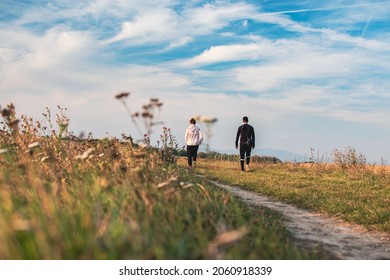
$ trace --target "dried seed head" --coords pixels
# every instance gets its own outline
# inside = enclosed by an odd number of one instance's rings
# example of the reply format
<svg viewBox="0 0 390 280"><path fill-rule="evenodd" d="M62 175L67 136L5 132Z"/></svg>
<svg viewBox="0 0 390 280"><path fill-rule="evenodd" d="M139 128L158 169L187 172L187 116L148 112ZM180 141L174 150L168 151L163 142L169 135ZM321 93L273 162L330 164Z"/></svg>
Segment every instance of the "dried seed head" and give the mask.
<svg viewBox="0 0 390 280"><path fill-rule="evenodd" d="M142 113L142 117L145 118L153 118L153 116L150 112L146 111Z"/></svg>
<svg viewBox="0 0 390 280"><path fill-rule="evenodd" d="M15 119L13 120L8 124L12 127L17 126L19 122L19 119Z"/></svg>
<svg viewBox="0 0 390 280"><path fill-rule="evenodd" d="M217 122L218 119L213 117L207 116L196 116L195 119L200 122L207 123L213 123Z"/></svg>
<svg viewBox="0 0 390 280"><path fill-rule="evenodd" d="M130 94L129 92L122 92L116 95L115 96L116 99L120 100L128 97Z"/></svg>
<svg viewBox="0 0 390 280"><path fill-rule="evenodd" d="M7 118L5 117L9 117L11 113L9 112L11 111L5 108L2 110L2 117Z"/></svg>

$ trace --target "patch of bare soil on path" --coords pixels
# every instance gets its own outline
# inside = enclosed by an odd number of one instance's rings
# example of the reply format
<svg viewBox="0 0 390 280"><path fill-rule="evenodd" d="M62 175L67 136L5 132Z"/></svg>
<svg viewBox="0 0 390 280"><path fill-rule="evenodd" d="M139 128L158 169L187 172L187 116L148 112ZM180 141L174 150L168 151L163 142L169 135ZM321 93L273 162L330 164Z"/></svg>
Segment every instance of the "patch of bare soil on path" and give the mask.
<svg viewBox="0 0 390 280"><path fill-rule="evenodd" d="M238 187L223 184L213 181L209 182L232 193L239 197L250 206L266 208L279 212L286 217L286 225L288 229L298 241L301 244L310 248L320 245L325 249L340 259L370 260L385 259L390 259L390 235L384 233L374 232L369 232L361 226L347 223L325 215L298 208L290 204L278 201L256 193L244 190Z"/></svg>

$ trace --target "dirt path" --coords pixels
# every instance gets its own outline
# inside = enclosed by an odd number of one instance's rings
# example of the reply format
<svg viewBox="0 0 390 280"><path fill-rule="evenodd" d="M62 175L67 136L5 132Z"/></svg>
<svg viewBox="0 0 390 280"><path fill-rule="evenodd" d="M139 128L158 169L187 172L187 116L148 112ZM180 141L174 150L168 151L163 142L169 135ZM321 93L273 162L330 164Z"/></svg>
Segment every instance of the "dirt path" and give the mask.
<svg viewBox="0 0 390 280"><path fill-rule="evenodd" d="M214 181L209 181L219 187L229 191L239 197L250 206L267 208L278 212L285 216L287 221L286 225L288 229L300 243L310 248L320 245L326 250L330 252L340 259L370 260L383 259L390 259L390 235L383 233L379 233L369 232L362 227L357 225L353 225L321 214L312 212L298 208L295 206L266 197L253 192L247 191L240 188L219 183Z"/></svg>

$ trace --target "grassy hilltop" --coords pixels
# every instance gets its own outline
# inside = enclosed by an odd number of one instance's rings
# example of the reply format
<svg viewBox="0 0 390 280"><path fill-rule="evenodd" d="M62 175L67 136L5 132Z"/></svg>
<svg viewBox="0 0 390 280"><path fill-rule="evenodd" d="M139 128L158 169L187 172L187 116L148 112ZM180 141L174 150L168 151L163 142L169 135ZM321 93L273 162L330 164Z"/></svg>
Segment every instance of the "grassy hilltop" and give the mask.
<svg viewBox="0 0 390 280"><path fill-rule="evenodd" d="M164 130L161 148L153 148L147 145L135 145L129 138L96 140L90 139L64 138L55 130L46 133L42 124L24 116L17 120L14 107L10 105L2 109L3 123L0 141L0 259L309 259L330 258L320 250L308 252L296 246L287 232L279 215L262 210L252 211L231 195L210 185L176 163L172 145L174 139L169 130Z"/></svg>
<svg viewBox="0 0 390 280"><path fill-rule="evenodd" d="M250 209L230 194L213 186L205 179L197 177L196 173L293 203L301 207L330 214L371 229L390 232L390 175L386 166L368 166L349 154L339 154L334 164L316 164L282 163L269 157L266 161L254 157L250 172L241 173L235 156L227 158L235 160L200 158L195 171L185 169L185 159L176 157L175 137L165 127L158 149L147 142L141 145L134 144L131 138L125 136L121 139L63 138L60 131L45 131L42 124L24 116L18 120L13 105L2 109L3 124L0 140L0 259L328 259L333 257L319 248L310 252L297 246L287 232L280 215L261 209Z"/></svg>

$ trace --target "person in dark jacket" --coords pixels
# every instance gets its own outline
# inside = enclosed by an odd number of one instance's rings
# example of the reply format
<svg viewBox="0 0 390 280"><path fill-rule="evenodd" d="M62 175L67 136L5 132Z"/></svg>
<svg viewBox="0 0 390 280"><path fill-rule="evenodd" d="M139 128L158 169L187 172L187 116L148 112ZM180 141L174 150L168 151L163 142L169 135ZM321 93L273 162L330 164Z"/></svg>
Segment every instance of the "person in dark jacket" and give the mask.
<svg viewBox="0 0 390 280"><path fill-rule="evenodd" d="M240 160L241 170L245 172L245 170L244 166L246 161L246 171L249 171L249 165L250 161L251 151L255 146L255 135L254 130L252 126L248 124L248 117L244 116L243 119L243 125L240 126L237 131L235 143L236 148L237 150L239 146L240 156Z"/></svg>

